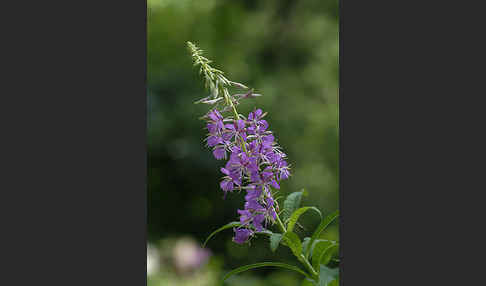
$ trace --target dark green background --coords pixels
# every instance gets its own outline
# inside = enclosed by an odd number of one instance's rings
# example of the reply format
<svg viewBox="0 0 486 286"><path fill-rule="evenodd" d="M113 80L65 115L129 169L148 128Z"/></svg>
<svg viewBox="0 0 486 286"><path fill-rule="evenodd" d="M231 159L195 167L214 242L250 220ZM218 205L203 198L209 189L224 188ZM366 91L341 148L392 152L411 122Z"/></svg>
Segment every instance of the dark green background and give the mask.
<svg viewBox="0 0 486 286"><path fill-rule="evenodd" d="M205 51L215 67L224 70L228 79L249 85L264 97L248 100L239 107L239 112L246 113L255 107L268 111L267 120L279 143L288 155L288 160L292 167L292 177L281 184L281 196L305 188L310 195L303 200L303 204L317 206L326 214L338 208L338 35L338 0L278 1L148 0L147 29L148 154L148 238L150 243L163 248L164 240L190 236L200 242L215 228L237 219L236 209L242 208L244 194L232 193L223 201L219 183L221 175L219 168L225 164L213 158L210 151L204 147L204 123L197 119L209 109L207 105L194 105L194 101L206 95L202 79L192 65L190 56L186 48L186 41L192 41ZM210 267L225 271L244 264L274 260L281 260L296 264L288 249L280 248L275 255L267 248L267 238L254 239L251 245L240 246L231 242L232 232L228 230L217 235L208 245L213 254ZM246 282L229 281L235 285L257 285L261 279L268 279L266 285L283 285L278 275L284 275L288 285L293 285L292 274L270 270L256 270L240 277L247 277ZM310 213L303 216L302 223L306 229L298 232L301 238L309 234L318 223L318 219ZM336 223L323 235L338 240ZM171 285L160 278L148 280L153 285Z"/></svg>

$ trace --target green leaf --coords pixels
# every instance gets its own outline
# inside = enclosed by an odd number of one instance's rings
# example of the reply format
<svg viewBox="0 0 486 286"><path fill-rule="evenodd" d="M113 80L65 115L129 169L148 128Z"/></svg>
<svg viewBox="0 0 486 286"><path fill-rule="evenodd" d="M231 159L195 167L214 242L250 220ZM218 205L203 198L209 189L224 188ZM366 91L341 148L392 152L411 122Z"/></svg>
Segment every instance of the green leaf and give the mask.
<svg viewBox="0 0 486 286"><path fill-rule="evenodd" d="M310 246L310 251L309 256L313 256L313 252L316 245L320 242L325 241L329 241L333 243L336 243L336 241L334 241L323 239L316 239L313 243L311 247Z"/></svg>
<svg viewBox="0 0 486 286"><path fill-rule="evenodd" d="M223 277L223 281L227 279L231 276L254 268L265 267L279 267L284 268L295 271L309 278L311 277L305 272L299 268L295 266L283 263L271 262L263 262L261 263L257 263L249 265L246 265L235 269L229 272Z"/></svg>
<svg viewBox="0 0 486 286"><path fill-rule="evenodd" d="M336 211L330 214L323 219L311 237L310 244L312 247L313 242L320 236L321 232L335 220L339 215L339 210L336 210ZM307 258L310 251L310 248L308 248L306 253L305 255Z"/></svg>
<svg viewBox="0 0 486 286"><path fill-rule="evenodd" d="M294 192L288 195L284 202L283 217L284 221L288 219L291 215L300 205L302 196L306 193L304 189L303 191L298 192Z"/></svg>
<svg viewBox="0 0 486 286"><path fill-rule="evenodd" d="M320 265L319 278L319 286L330 286L334 284L331 284L336 282L332 282L338 279L339 272L339 268L332 269L327 267L323 265Z"/></svg>
<svg viewBox="0 0 486 286"><path fill-rule="evenodd" d="M330 262L333 257L338 254L339 250L339 244L334 244L334 245L327 249L323 254L320 261L321 264L326 265Z"/></svg>
<svg viewBox="0 0 486 286"><path fill-rule="evenodd" d="M302 245L299 237L295 233L287 231L282 237L282 241L283 239L287 245L291 250L294 255L300 260L303 258L301 258L302 250Z"/></svg>
<svg viewBox="0 0 486 286"><path fill-rule="evenodd" d="M303 251L303 253L307 253L307 248L309 247L310 237L305 237L302 243Z"/></svg>
<svg viewBox="0 0 486 286"><path fill-rule="evenodd" d="M339 279L336 279L332 281L327 285L332 286L339 286Z"/></svg>
<svg viewBox="0 0 486 286"><path fill-rule="evenodd" d="M305 278L302 282L300 286L318 286L314 280L311 280L307 278Z"/></svg>
<svg viewBox="0 0 486 286"><path fill-rule="evenodd" d="M209 235L203 244L202 248L203 247L204 248L206 244L209 240L211 238L216 234L226 229L236 227L241 225L240 222L231 222L214 231Z"/></svg>
<svg viewBox="0 0 486 286"><path fill-rule="evenodd" d="M322 216L320 210L315 207L302 207L293 212L289 220L287 228L288 231L292 231L300 216L309 210L313 210L318 213L321 219L322 219Z"/></svg>
<svg viewBox="0 0 486 286"><path fill-rule="evenodd" d="M283 235L279 233L273 233L270 237L270 247L272 252L275 252L279 245Z"/></svg>
<svg viewBox="0 0 486 286"><path fill-rule="evenodd" d="M254 233L258 235L259 234L270 236L273 235L273 232L272 232L268 230L262 230L264 231L256 232Z"/></svg>
<svg viewBox="0 0 486 286"><path fill-rule="evenodd" d="M321 263L327 266L333 254L328 252L332 252L331 248L336 247L337 249L337 244L331 241L327 240L321 240L315 244L314 248L313 246L312 261L312 265L315 269L319 269L319 267ZM325 259L324 261L322 260Z"/></svg>

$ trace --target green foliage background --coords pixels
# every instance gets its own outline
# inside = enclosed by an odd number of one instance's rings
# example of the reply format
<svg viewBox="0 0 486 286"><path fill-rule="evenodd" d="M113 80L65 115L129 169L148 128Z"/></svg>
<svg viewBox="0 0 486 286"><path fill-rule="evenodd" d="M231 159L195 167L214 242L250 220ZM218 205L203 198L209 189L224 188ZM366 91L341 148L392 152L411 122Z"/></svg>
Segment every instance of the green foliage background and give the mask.
<svg viewBox="0 0 486 286"><path fill-rule="evenodd" d="M205 56L214 61L213 66L225 71L227 78L249 85L264 96L244 102L238 110L244 114L257 107L269 112L267 119L279 143L288 155L292 168L292 177L281 184L281 196L305 188L310 194L303 199L303 205L317 206L325 215L338 208L338 52L338 0L279 1L233 0L148 0L147 22L148 162L148 240L154 244L165 238L190 235L202 243L211 231L237 218L236 209L243 207L244 194L230 193L224 201L219 187L220 169L224 162L215 160L202 141L205 135L204 124L197 118L207 111L207 105L193 105L194 101L206 95L201 78L193 67L185 45L187 41L192 41L205 51ZM251 246L240 246L231 242L232 232L228 230L217 235L208 245L221 268L228 270L244 264L275 260L293 262L290 250L272 252L268 248L268 239L260 238L253 241ZM319 222L314 214L304 214L302 220L305 229L296 230L302 238L309 235ZM334 224L324 236L338 241L337 224ZM255 271L252 275L269 277L277 272L270 269Z"/></svg>

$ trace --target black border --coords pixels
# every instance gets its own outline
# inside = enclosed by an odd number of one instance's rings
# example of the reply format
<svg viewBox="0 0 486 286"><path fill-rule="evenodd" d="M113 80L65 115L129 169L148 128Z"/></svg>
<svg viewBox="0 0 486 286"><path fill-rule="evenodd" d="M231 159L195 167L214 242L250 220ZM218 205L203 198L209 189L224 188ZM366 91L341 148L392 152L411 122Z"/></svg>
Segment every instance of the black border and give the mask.
<svg viewBox="0 0 486 286"><path fill-rule="evenodd" d="M479 62L474 50L483 55L483 45L476 42L482 28L474 14L482 10L471 6L425 1L418 3L399 1L357 1L353 3L340 0L340 197L341 285L480 285L483 277L473 278L483 263L474 262L465 255L478 253L478 244L473 243L479 235L474 234L483 223L476 212L481 209L482 199L473 197L483 185L481 176L473 176L482 168L471 164L470 160L477 161L485 142L476 136L485 128L478 116L484 114L483 105L474 101L483 90L482 81L477 79L479 69L470 69L470 64L475 65Z"/></svg>
<svg viewBox="0 0 486 286"><path fill-rule="evenodd" d="M146 227L147 221L146 182L146 17L147 9L146 0L138 1L84 1L73 3L19 3L17 7L2 8L5 31L2 35L2 66L4 77L1 86L2 97L10 102L1 104L5 126L2 130L2 169L6 170L1 180L2 200L2 266L1 285L146 285Z"/></svg>

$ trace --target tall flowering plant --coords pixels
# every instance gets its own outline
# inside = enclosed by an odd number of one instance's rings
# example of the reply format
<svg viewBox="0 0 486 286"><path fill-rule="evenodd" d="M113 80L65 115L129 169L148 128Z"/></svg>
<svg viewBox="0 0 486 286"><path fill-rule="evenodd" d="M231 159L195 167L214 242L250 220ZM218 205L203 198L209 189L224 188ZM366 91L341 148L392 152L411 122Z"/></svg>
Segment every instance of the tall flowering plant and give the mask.
<svg viewBox="0 0 486 286"><path fill-rule="evenodd" d="M259 109L255 109L246 116L238 113L237 108L241 100L261 96L243 84L228 80L222 71L210 66L211 61L203 56L203 51L188 41L188 48L192 56L195 66L199 66L199 72L203 75L209 95L197 101L211 106L209 111L201 118L205 120L208 133L205 139L206 145L210 148L215 159L227 161L220 170L223 176L219 184L225 198L228 192L245 192L245 202L243 208L236 210L240 220L229 223L210 234L204 244L217 233L226 229L232 229L234 233L233 242L240 244L247 243L258 235L269 237L270 250L275 251L280 244L288 247L300 263L304 266L305 270L292 265L276 262L263 262L240 267L226 274L223 281L235 274L257 267L280 267L295 271L305 276L303 285L338 285L338 269L328 268L330 261L340 262L337 258L339 242L319 239L324 229L338 217L338 210L322 218L321 212L316 207L300 207L300 203L305 191L291 193L285 200L282 211L274 197L275 191L280 189L280 182L290 177L290 165L286 162L287 157L278 144L273 133L269 128L269 123L263 118L268 114ZM307 211L313 211L321 217L321 222L311 237L305 237L302 242L293 229L298 225L298 218ZM270 230L274 225L278 227L279 232ZM239 89L238 93L231 93L229 89Z"/></svg>

